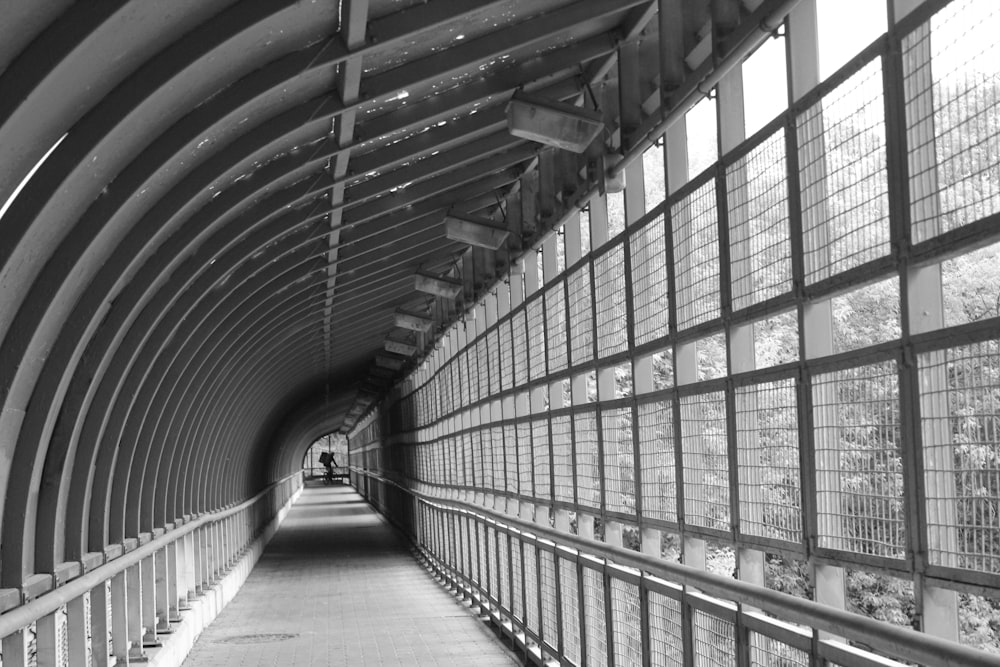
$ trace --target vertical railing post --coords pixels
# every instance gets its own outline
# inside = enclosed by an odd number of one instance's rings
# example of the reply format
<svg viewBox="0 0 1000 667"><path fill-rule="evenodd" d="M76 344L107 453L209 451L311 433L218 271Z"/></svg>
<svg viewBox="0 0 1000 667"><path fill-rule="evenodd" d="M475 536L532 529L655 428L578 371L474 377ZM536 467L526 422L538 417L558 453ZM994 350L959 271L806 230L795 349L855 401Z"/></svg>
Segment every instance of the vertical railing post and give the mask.
<svg viewBox="0 0 1000 667"><path fill-rule="evenodd" d="M652 647L651 632L651 621L649 611L649 592L646 575L640 572L639 584L640 608L640 621L641 651L643 667L652 667L651 651Z"/></svg>
<svg viewBox="0 0 1000 667"><path fill-rule="evenodd" d="M27 629L21 629L3 638L2 643L2 654L4 667L27 667L29 663L28 660L28 637L29 633Z"/></svg>
<svg viewBox="0 0 1000 667"><path fill-rule="evenodd" d="M613 593L612 588L612 578L606 560L602 566L603 597L606 640L606 660L608 667L616 667L615 643L614 630L614 606L612 600Z"/></svg>
<svg viewBox="0 0 1000 667"><path fill-rule="evenodd" d="M217 580L222 566L222 543L221 522L213 521L207 527L207 532L209 541L207 578L205 587L209 588L213 586Z"/></svg>
<svg viewBox="0 0 1000 667"><path fill-rule="evenodd" d="M90 639L91 663L92 667L108 667L110 661L111 651L109 647L109 639L110 629L108 621L109 615L110 598L107 583L103 582L90 590Z"/></svg>
<svg viewBox="0 0 1000 667"><path fill-rule="evenodd" d="M127 629L128 655L130 660L144 660L143 648L144 640L144 612L143 575L144 565L142 561L124 570L127 591L125 609L127 617Z"/></svg>
<svg viewBox="0 0 1000 667"><path fill-rule="evenodd" d="M59 611L40 617L35 624L36 661L37 667L61 667L60 660L59 624L60 624Z"/></svg>
<svg viewBox="0 0 1000 667"><path fill-rule="evenodd" d="M681 615L681 629L683 648L683 663L684 667L695 667L696 663L701 663L697 659L696 652L695 629L694 616L695 612L688 598L686 587L680 599Z"/></svg>
<svg viewBox="0 0 1000 667"><path fill-rule="evenodd" d="M185 602L189 606L193 598L198 596L201 591L198 576L199 568L196 549L197 543L197 531L192 531L183 538L184 562L184 580Z"/></svg>
<svg viewBox="0 0 1000 667"><path fill-rule="evenodd" d="M232 517L228 517L220 523L220 527L222 534L221 546L222 550L222 565L220 575L224 575L233 565L233 524Z"/></svg>
<svg viewBox="0 0 1000 667"><path fill-rule="evenodd" d="M110 604L111 608L111 643L112 653L119 664L129 665L129 640L128 591L125 571L120 571L111 578Z"/></svg>
<svg viewBox="0 0 1000 667"><path fill-rule="evenodd" d="M67 667L89 667L89 658L87 603L90 593L86 593L71 600L67 604L67 659L66 663Z"/></svg>
<svg viewBox="0 0 1000 667"><path fill-rule="evenodd" d="M171 620L179 616L180 611L189 608L188 601L188 590L186 575L186 561L185 546L187 534L174 541L168 548L168 558L170 559L172 592L170 597L171 613Z"/></svg>
<svg viewBox="0 0 1000 667"><path fill-rule="evenodd" d="M171 582L174 578L170 562L170 550L173 544L171 544L159 549L150 560L154 571L151 587L154 591L153 610L156 622L153 626L154 639L157 632L166 632L170 631L171 613L171 607L174 603L175 598L172 594Z"/></svg>
<svg viewBox="0 0 1000 667"><path fill-rule="evenodd" d="M157 619L158 601L157 569L155 565L155 555L146 558L141 561L139 570L141 599L141 626L145 630L141 640L143 645L157 645L156 631L159 620Z"/></svg>
<svg viewBox="0 0 1000 667"><path fill-rule="evenodd" d="M212 563L211 551L212 545L212 540L210 532L210 526L203 526L195 531L197 538L197 545L196 556L198 564L196 585L200 595L205 594L210 586L210 571Z"/></svg>

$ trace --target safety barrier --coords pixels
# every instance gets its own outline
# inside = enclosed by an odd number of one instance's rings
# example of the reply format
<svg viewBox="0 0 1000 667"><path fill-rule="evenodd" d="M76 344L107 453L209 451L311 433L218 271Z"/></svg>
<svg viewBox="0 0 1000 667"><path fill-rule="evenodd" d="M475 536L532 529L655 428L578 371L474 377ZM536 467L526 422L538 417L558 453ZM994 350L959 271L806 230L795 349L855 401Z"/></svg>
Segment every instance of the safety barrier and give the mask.
<svg viewBox="0 0 1000 667"><path fill-rule="evenodd" d="M202 629L209 624L240 587L302 488L302 474L298 472L274 483L246 502L214 512L184 517L167 526L86 555L81 561L62 564L53 574L38 574L29 579L22 589L0 590L0 635L3 639L1 667L105 667L139 662L158 665L179 665Z"/></svg>
<svg viewBox="0 0 1000 667"><path fill-rule="evenodd" d="M999 664L996 656L944 639L622 548L588 540L514 517L487 511L475 504L422 497L385 478L354 470L355 479L366 477L373 505L398 510L404 498L410 498L411 537L427 563L446 584L492 619L535 663L598 666L655 665L778 665L786 667L822 664L849 667L891 667L905 664L983 666Z"/></svg>

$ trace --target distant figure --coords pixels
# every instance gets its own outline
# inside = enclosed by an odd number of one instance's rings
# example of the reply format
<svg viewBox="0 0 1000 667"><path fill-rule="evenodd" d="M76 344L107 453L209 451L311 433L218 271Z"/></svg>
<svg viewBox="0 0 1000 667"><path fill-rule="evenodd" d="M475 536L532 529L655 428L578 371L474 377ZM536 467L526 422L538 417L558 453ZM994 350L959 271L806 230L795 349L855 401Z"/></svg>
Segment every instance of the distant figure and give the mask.
<svg viewBox="0 0 1000 667"><path fill-rule="evenodd" d="M333 481L333 467L336 466L336 462L331 452L321 452L319 459L320 463L324 466L325 470L324 477L324 482L330 485Z"/></svg>

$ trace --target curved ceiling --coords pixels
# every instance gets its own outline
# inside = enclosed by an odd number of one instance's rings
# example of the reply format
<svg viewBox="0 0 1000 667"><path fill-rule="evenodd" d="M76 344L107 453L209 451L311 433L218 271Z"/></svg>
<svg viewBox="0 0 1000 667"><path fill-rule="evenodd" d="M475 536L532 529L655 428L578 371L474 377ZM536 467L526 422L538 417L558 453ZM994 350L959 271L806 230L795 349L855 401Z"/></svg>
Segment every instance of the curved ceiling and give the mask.
<svg viewBox="0 0 1000 667"><path fill-rule="evenodd" d="M518 89L549 99L601 107L612 144L618 144L616 67L621 46L658 30L655 0L147 0L8 0L0 32L0 497L4 498L0 586L17 585L28 575L193 514L234 503L294 466L307 440L325 431L349 428L372 402L533 243L592 186L594 150L582 156L559 153L508 133L505 106ZM498 250L471 247L444 234L448 212L469 213L505 226L512 234ZM710 2L685 0L675 14L684 54L697 42ZM454 301L415 290L416 272L455 278L462 288ZM658 106L659 56L641 45L641 93ZM398 309L431 319L427 334L394 326ZM413 357L386 352L386 340L412 347ZM557 177L539 175L538 164L558 164Z"/></svg>

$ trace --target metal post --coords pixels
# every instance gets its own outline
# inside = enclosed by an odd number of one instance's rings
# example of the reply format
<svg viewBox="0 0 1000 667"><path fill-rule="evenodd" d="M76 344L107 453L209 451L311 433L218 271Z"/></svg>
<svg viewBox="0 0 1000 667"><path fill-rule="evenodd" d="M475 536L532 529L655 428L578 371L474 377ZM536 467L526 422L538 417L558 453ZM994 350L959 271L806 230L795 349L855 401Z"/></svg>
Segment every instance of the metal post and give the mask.
<svg viewBox="0 0 1000 667"><path fill-rule="evenodd" d="M109 649L109 637L111 630L109 626L109 609L111 605L111 601L106 583L102 583L90 590L90 603L91 651L93 667L108 667L112 653Z"/></svg>
<svg viewBox="0 0 1000 667"><path fill-rule="evenodd" d="M141 645L158 645L156 633L159 622L158 613L159 605L158 594L160 586L157 580L159 574L156 567L156 555L142 561L139 572L141 581L140 586L142 594L141 599L141 625L145 629L145 633L141 639Z"/></svg>
<svg viewBox="0 0 1000 667"><path fill-rule="evenodd" d="M152 564L155 574L151 590L155 590L154 610L157 621L154 626L156 632L170 632L170 610L174 600L173 594L176 589L172 584L173 577L170 562L170 545L157 552L152 560Z"/></svg>
<svg viewBox="0 0 1000 667"><path fill-rule="evenodd" d="M126 569L125 575L127 594L126 602L128 655L130 660L142 660L144 656L143 646L145 628L143 627L144 619L143 563L141 562Z"/></svg>
<svg viewBox="0 0 1000 667"><path fill-rule="evenodd" d="M35 624L36 664L40 667L60 667L61 663L60 656L59 627L61 620L57 612L39 618Z"/></svg>
<svg viewBox="0 0 1000 667"><path fill-rule="evenodd" d="M129 665L130 652L128 600L127 574L125 570L114 575L111 579L111 641L112 653L119 664Z"/></svg>
<svg viewBox="0 0 1000 667"><path fill-rule="evenodd" d="M90 645L88 634L88 617L87 603L90 593L76 597L67 604L67 667L87 667Z"/></svg>

